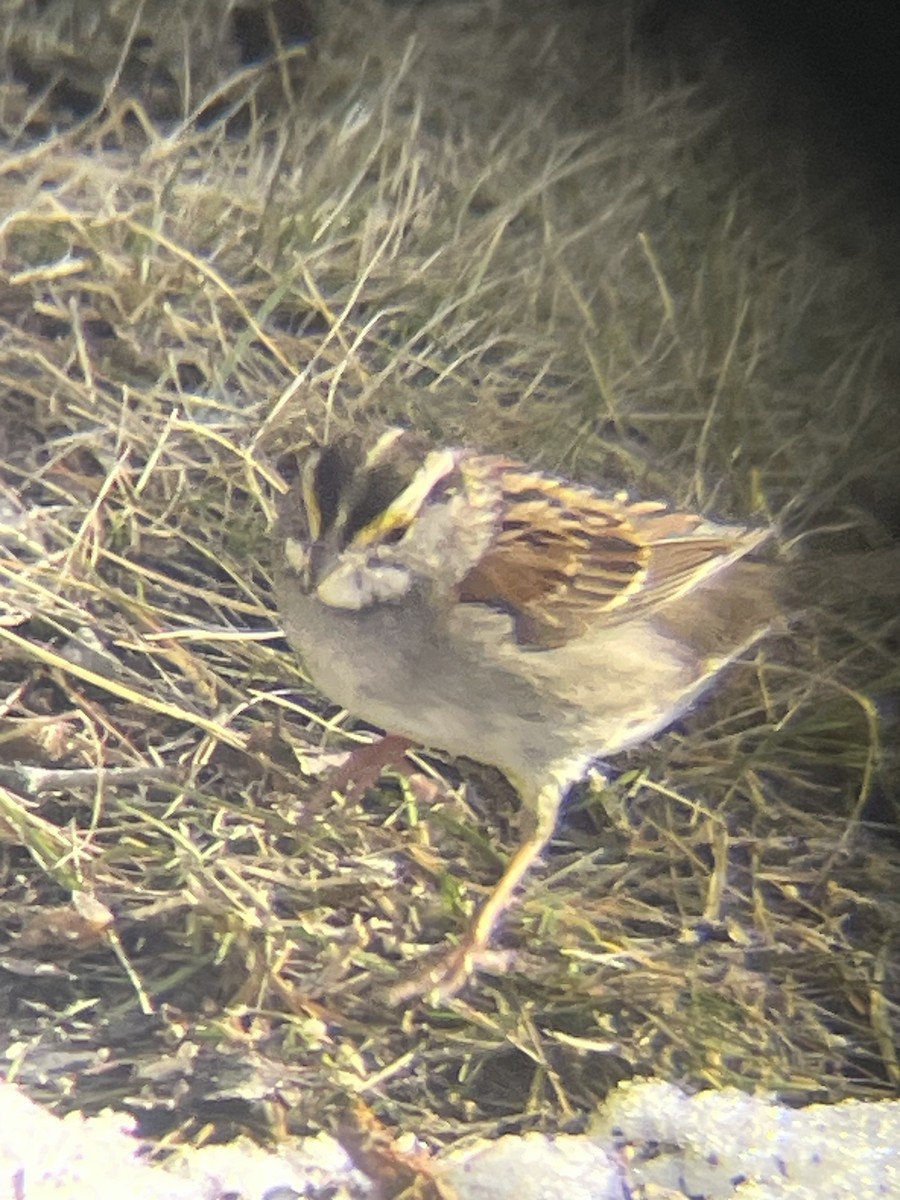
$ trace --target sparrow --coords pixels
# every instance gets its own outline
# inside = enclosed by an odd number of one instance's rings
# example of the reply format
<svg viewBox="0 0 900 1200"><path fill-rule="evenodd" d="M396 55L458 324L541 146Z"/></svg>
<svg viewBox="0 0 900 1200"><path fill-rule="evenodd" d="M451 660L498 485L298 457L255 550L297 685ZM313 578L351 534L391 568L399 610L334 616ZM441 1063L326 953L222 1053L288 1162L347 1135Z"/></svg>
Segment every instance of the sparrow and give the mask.
<svg viewBox="0 0 900 1200"><path fill-rule="evenodd" d="M771 535L771 528L721 523L698 514L573 482L506 456L464 447L433 448L415 431L390 428L371 443L352 435L309 451L279 505L274 571L275 592L286 635L319 691L355 715L406 740L499 767L519 792L522 809L522 841L459 943L440 964L399 995L453 996L480 964L502 914L552 836L566 791L593 766L654 736L688 711L730 663L764 636L778 616L774 568L752 558Z"/></svg>

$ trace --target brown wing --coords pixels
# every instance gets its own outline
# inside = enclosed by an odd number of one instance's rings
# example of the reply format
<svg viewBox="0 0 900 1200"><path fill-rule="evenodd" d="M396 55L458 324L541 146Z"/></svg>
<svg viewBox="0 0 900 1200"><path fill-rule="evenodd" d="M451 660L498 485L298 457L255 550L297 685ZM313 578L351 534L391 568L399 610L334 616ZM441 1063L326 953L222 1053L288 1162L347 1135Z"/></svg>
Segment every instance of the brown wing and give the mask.
<svg viewBox="0 0 900 1200"><path fill-rule="evenodd" d="M593 624L623 622L683 594L729 562L743 556L766 535L766 531L716 525L695 514L669 510L664 504L604 498L590 488L565 483L506 459L478 456L465 465L466 476L476 487L490 475L494 484L499 480L503 500L501 518L491 547L460 585L460 599L496 605L513 615L517 639L523 644L546 648L560 645L586 632Z"/></svg>

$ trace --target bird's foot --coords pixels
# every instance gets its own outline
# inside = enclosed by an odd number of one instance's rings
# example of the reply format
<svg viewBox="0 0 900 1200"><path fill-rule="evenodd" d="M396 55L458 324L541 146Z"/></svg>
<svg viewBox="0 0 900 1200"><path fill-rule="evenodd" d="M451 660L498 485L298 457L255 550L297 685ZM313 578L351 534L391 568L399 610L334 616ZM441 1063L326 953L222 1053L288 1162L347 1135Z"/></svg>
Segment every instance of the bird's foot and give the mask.
<svg viewBox="0 0 900 1200"><path fill-rule="evenodd" d="M514 951L496 949L486 945L478 945L468 933L458 946L443 948L432 962L407 980L394 986L387 997L392 1005L403 1004L422 999L431 1004L437 1004L451 999L458 995L477 972L503 973L511 967Z"/></svg>

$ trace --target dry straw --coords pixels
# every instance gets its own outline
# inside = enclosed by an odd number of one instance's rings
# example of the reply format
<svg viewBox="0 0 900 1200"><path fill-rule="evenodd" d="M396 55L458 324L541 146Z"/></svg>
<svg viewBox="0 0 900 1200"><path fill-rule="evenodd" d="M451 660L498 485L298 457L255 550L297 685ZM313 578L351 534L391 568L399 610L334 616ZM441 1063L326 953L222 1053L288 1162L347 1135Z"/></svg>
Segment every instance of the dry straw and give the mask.
<svg viewBox="0 0 900 1200"><path fill-rule="evenodd" d="M897 422L886 422L897 341L865 197L818 176L800 139L774 128L718 42L705 83L651 56L629 5L468 4L391 7L369 0L324 4L312 44L275 39L270 60L241 64L225 5L113 2L99 25L89 4L11 5L0 99L0 375L4 395L0 489L2 948L15 980L6 1000L8 1074L65 1104L162 1106L178 1070L195 1082L173 1124L268 1122L276 1089L300 1123L319 1120L335 1094L366 1091L434 1137L514 1115L568 1118L635 1071L695 1084L777 1087L796 1097L880 1094L896 1086L897 857L891 840L863 827L888 789L881 735L896 687L896 604L821 602L732 673L725 688L677 730L626 757L608 791L576 806L502 937L514 961L444 1010L393 1011L383 998L431 946L456 933L515 842L513 804L501 781L467 768L420 764L439 787L390 779L364 803L309 804L338 753L365 735L312 692L278 634L270 597L270 523L278 452L357 424L407 419L439 438L504 448L581 477L697 505L716 515L773 519L802 548L875 546L888 538L871 504L898 449ZM107 923L72 902L87 895L113 916Z"/></svg>

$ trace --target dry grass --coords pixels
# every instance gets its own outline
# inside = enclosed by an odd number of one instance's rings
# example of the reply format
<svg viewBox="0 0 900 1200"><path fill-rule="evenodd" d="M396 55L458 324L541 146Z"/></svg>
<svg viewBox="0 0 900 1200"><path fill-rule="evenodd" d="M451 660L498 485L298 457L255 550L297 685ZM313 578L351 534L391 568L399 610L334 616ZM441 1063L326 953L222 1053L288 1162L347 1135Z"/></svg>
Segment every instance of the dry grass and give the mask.
<svg viewBox="0 0 900 1200"><path fill-rule="evenodd" d="M2 88L0 370L5 396L0 487L2 956L8 1073L60 1103L137 1107L151 1128L319 1123L344 1093L367 1091L398 1120L438 1139L511 1120L563 1120L591 1106L619 1077L650 1071L681 1082L775 1087L796 1098L879 1094L896 1087L897 855L892 839L865 831L863 816L894 819L881 730L897 687L897 605L876 595L847 607L821 572L820 606L731 674L728 686L688 723L627 758L615 783L571 814L546 865L504 927L515 965L442 1009L393 1010L384 997L431 946L456 933L516 839L514 805L495 778L446 770L441 799L424 809L413 786L389 781L363 805L307 806L334 756L360 734L310 689L278 634L268 584L275 455L353 424L407 418L439 437L504 447L572 472L729 513L777 518L787 541L876 545L888 537L858 501L881 493L900 435L885 419L896 369L896 322L878 266L879 229L849 242L837 213L854 200L815 183L789 134L777 138L742 93L664 80L632 51L621 5L575 6L557 23L541 5L439 5L409 12L362 1L324 6L314 61L303 46L282 47L273 62L243 67L201 0L181 17L185 29L135 49L155 6L110 5L125 32L91 57L62 0L36 15L27 3L10 7L6 57L79 62L79 88L103 107L66 124L49 83L42 98L13 82ZM153 62L156 84L127 85L135 60Z"/></svg>

